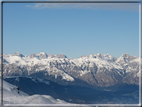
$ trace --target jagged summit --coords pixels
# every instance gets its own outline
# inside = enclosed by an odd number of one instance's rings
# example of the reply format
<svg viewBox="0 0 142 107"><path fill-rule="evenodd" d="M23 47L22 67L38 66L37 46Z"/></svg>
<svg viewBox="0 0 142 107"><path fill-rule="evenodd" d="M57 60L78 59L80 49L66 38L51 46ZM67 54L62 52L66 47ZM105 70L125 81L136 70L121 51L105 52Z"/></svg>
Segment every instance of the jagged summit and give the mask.
<svg viewBox="0 0 142 107"><path fill-rule="evenodd" d="M37 56L33 53L31 53L30 56L30 58L33 58Z"/></svg>
<svg viewBox="0 0 142 107"><path fill-rule="evenodd" d="M45 53L43 52L41 52L35 55L40 59L44 59L48 58L48 55Z"/></svg>
<svg viewBox="0 0 142 107"><path fill-rule="evenodd" d="M57 58L67 58L67 56L63 54L62 55L61 53L54 56Z"/></svg>
<svg viewBox="0 0 142 107"><path fill-rule="evenodd" d="M46 55L46 53L44 52L38 52L40 53L36 54L36 56L42 55Z"/></svg>
<svg viewBox="0 0 142 107"><path fill-rule="evenodd" d="M108 60L114 61L122 59L126 59L131 60L138 58L136 56L132 56L127 53L126 54L122 54L119 58L113 57L112 55L108 54L94 53L96 54L87 55L83 55L78 58L82 58L84 57L89 58L98 58ZM31 53L29 57L32 58L36 57L37 58L41 59L52 58L68 58L66 55L62 54L61 53L56 55L50 54L48 54L44 52L39 52L38 54L32 53ZM19 52L15 52L12 56L27 57L27 56L22 54ZM12 55L8 54L4 54L4 56L8 56L7 57Z"/></svg>
<svg viewBox="0 0 142 107"><path fill-rule="evenodd" d="M49 59L50 58L53 58L55 56L52 54L48 54Z"/></svg>
<svg viewBox="0 0 142 107"><path fill-rule="evenodd" d="M130 56L127 52L126 54L122 54L117 60L116 62L121 63L126 63L132 60L137 59L137 57L135 56Z"/></svg>
<svg viewBox="0 0 142 107"><path fill-rule="evenodd" d="M67 58L67 56L63 54L61 54L61 53L56 55L50 54L48 54L44 52L41 52L35 55L34 53L32 53L30 54L30 58L35 58L35 57L39 59L53 58Z"/></svg>
<svg viewBox="0 0 142 107"><path fill-rule="evenodd" d="M20 54L20 52L16 52L12 55L14 56L25 57L24 55Z"/></svg>
<svg viewBox="0 0 142 107"><path fill-rule="evenodd" d="M117 58L110 55L111 54L105 54L103 55L99 53L94 55L95 58L99 58L111 61L116 61L117 59Z"/></svg>
<svg viewBox="0 0 142 107"><path fill-rule="evenodd" d="M109 54L103 54L105 55L98 53L93 54L95 55L92 54L87 56L87 55L82 56L79 58L86 58L84 57L89 58L95 58L109 61L116 61L117 59L117 58L112 56Z"/></svg>

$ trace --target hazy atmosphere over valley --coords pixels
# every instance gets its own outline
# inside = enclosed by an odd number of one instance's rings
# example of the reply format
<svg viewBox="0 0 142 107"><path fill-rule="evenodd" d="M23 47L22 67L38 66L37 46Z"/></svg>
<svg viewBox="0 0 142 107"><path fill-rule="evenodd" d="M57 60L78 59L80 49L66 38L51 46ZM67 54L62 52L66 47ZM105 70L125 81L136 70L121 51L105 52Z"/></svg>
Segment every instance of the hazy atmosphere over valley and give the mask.
<svg viewBox="0 0 142 107"><path fill-rule="evenodd" d="M76 106L80 104L86 105L91 104L130 104L140 105L140 89L139 85L141 85L140 81L141 75L140 69L141 67L140 63L141 59L140 50L139 23L139 3L3 3L3 104L7 105L22 104L40 105L44 104L67 105L72 105ZM1 69L2 64L0 66ZM63 0L56 0L61 1Z"/></svg>

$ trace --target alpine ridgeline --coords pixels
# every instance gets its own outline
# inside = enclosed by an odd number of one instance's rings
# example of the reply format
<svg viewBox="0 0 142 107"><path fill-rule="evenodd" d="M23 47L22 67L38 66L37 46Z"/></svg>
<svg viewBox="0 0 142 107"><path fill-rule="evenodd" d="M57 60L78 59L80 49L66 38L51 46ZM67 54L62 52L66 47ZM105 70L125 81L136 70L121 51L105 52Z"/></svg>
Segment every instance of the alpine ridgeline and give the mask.
<svg viewBox="0 0 142 107"><path fill-rule="evenodd" d="M139 85L139 77L140 73L139 68L139 60L140 59L135 56L131 56L128 54L124 54L119 58L112 57L111 55L107 54L101 55L103 54L98 54L86 56L82 56L79 58L74 59L70 58L67 58L65 55L61 54L56 55L48 54L41 52L35 55L33 52L30 56L23 55L18 52L17 52L12 55L8 54L4 54L3 57L3 75L6 76L27 76L40 78L50 80L54 82L56 82L63 85L72 85L93 86L98 86L105 87L123 83Z"/></svg>

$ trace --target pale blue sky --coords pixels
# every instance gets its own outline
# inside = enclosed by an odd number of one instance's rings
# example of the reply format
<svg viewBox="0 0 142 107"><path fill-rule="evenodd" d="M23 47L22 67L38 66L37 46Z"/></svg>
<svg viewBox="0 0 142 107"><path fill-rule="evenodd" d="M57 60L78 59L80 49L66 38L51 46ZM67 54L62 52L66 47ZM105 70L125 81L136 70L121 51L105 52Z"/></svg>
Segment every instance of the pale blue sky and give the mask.
<svg viewBox="0 0 142 107"><path fill-rule="evenodd" d="M3 33L4 38L3 42L4 42L3 46L5 54L12 54L15 52L19 52L25 55L29 55L32 53L36 54L40 52L44 52L48 54L53 54L55 55L60 53L64 54L68 57L76 58L82 55L88 55L97 53L106 54L111 54L112 56L119 57L124 53L126 53L139 57L139 17L138 4L106 4L108 5L102 4L43 4L37 4L15 3L4 3L3 8L3 27L4 35Z"/></svg>

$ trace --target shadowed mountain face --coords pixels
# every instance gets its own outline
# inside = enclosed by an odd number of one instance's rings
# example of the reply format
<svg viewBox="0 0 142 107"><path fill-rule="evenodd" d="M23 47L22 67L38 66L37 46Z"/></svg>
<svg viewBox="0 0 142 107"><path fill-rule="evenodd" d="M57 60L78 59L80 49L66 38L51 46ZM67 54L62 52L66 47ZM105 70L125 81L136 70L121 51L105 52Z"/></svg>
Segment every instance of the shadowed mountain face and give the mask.
<svg viewBox="0 0 142 107"><path fill-rule="evenodd" d="M136 85L121 84L108 87L99 87L91 88L82 86L68 85L61 85L51 81L47 81L46 79L42 79L30 77L23 77L15 76L13 77L4 77L4 80L14 85L19 87L20 90L30 95L38 94L43 95L49 95L53 97L55 99L59 99L63 100L67 102L79 104L138 104L139 102L139 87Z"/></svg>
<svg viewBox="0 0 142 107"><path fill-rule="evenodd" d="M11 55L4 54L3 59L4 57L4 65L3 72L4 76L28 76L36 78L40 78L52 81L62 85L74 85L78 86L95 87L99 86L102 87L106 87L125 83L129 84L138 85L139 83L139 58L135 57L136 56L131 56L128 54L124 54L119 58L118 59L108 54L103 54L105 55L99 54L92 55L86 56L81 56L80 58L74 59L68 58L64 55L63 54L53 55L49 55L43 52L39 53L35 55L33 52L30 56L23 55L19 53L15 53Z"/></svg>

